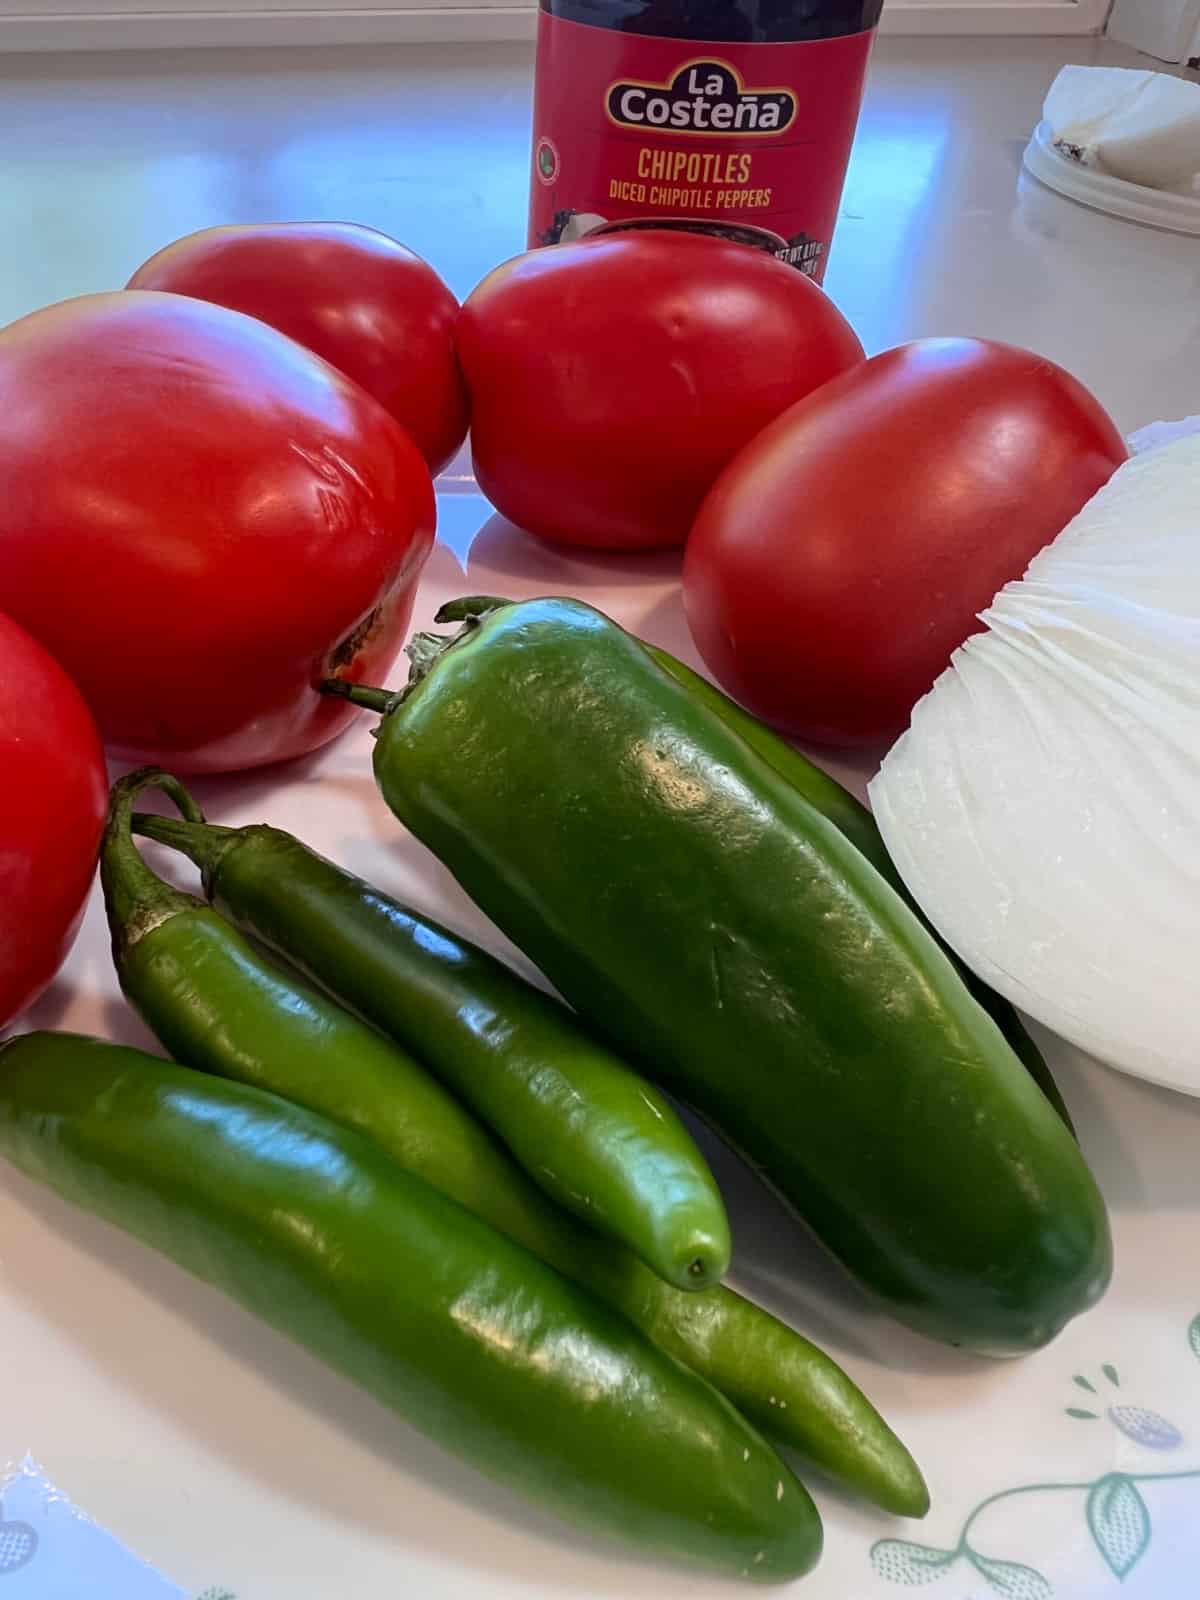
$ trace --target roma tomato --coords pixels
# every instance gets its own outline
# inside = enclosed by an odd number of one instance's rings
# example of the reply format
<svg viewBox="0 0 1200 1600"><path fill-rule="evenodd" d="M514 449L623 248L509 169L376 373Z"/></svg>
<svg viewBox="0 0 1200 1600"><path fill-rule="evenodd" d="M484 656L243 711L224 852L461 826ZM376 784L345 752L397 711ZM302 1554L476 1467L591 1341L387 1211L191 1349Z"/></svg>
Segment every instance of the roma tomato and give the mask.
<svg viewBox="0 0 1200 1600"><path fill-rule="evenodd" d="M23 629L0 614L0 1028L22 1011L53 978L69 951L95 870L107 799L107 779L100 737L84 700L61 666Z"/></svg>
<svg viewBox="0 0 1200 1600"><path fill-rule="evenodd" d="M977 623L977 614L1081 508L1127 456L1121 434L1094 398L1067 373L1034 353L969 338L911 343L876 357L784 413L728 466L702 507L685 550L684 600L691 633L705 661L728 691L759 716L793 735L821 743L862 745L892 737Z"/></svg>
<svg viewBox="0 0 1200 1600"><path fill-rule="evenodd" d="M864 358L851 327L819 288L794 269L751 247L689 233L632 231L531 252L495 270L464 304L457 331L458 354L472 395L472 448L477 479L498 510L520 527L550 541L617 549L682 544L705 492L736 451L791 403Z"/></svg>
<svg viewBox="0 0 1200 1600"><path fill-rule="evenodd" d="M311 353L259 321L192 298L140 291L83 297L37 312L0 332L0 412L7 420L0 441L0 606L44 643L75 679L110 744L128 760L156 760L194 772L250 767L308 752L341 730L354 710L316 691L323 674L376 681L386 676L406 631L418 574L433 541L434 499L427 465L403 429L373 398Z"/></svg>
<svg viewBox="0 0 1200 1600"><path fill-rule="evenodd" d="M445 466L463 443L468 425L467 395L454 352L453 331L459 308L456 298L431 266L404 246L376 230L352 224L297 222L213 227L185 237L159 251L135 272L127 288L176 292L217 303L261 319L321 356L369 391L409 432L435 474Z"/></svg>

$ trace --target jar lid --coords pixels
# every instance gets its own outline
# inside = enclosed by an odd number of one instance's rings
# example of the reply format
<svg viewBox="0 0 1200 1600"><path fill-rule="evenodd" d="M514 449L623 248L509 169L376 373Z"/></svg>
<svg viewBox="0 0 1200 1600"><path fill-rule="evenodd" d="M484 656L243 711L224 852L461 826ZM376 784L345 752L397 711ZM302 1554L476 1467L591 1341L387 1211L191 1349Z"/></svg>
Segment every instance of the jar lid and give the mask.
<svg viewBox="0 0 1200 1600"><path fill-rule="evenodd" d="M1053 145L1050 125L1042 120L1024 152L1024 165L1033 176L1048 187L1086 206L1147 226L1200 236L1200 197L1163 191L1132 183L1084 165L1063 154Z"/></svg>

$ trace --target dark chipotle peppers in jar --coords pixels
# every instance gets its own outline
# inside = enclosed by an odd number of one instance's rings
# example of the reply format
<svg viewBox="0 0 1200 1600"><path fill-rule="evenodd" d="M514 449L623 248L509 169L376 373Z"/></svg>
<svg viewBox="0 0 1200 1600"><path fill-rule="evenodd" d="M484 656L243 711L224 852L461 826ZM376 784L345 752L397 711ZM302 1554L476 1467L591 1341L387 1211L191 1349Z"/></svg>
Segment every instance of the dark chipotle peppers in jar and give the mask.
<svg viewBox="0 0 1200 1600"><path fill-rule="evenodd" d="M535 95L529 244L533 247L636 227L679 227L721 234L768 250L820 282L823 276L857 120L867 63L883 0L540 0Z"/></svg>

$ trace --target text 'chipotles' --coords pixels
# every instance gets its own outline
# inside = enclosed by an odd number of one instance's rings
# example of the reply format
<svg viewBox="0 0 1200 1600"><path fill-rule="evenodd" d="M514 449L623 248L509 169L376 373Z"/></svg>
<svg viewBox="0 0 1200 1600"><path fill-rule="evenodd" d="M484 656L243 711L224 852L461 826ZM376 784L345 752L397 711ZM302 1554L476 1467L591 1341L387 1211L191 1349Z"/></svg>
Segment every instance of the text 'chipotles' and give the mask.
<svg viewBox="0 0 1200 1600"><path fill-rule="evenodd" d="M608 97L608 115L619 125L634 127L669 127L714 133L730 132L769 133L787 129L796 117L796 99L787 89L745 90L735 72L718 61L694 62L676 74L667 87L635 82L617 82Z"/></svg>

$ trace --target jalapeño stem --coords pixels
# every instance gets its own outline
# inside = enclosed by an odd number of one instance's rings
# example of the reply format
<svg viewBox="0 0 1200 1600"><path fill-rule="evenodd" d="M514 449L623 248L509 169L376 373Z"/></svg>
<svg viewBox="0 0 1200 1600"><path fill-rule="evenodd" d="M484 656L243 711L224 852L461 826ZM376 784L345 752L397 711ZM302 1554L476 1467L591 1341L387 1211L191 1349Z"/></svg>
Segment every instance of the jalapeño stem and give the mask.
<svg viewBox="0 0 1200 1600"><path fill-rule="evenodd" d="M100 873L114 954L135 944L143 935L175 915L194 908L200 902L167 883L151 870L134 843L132 830L133 808L136 798L147 789L156 788L167 794L187 821L204 822L203 814L191 795L179 781L158 767L144 767L126 776L113 786L100 857Z"/></svg>

